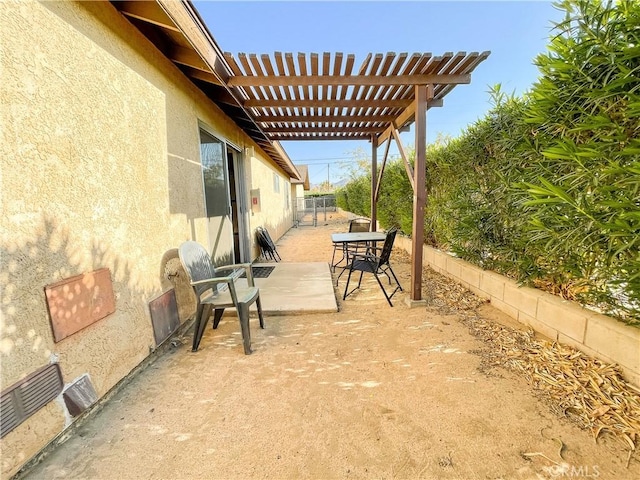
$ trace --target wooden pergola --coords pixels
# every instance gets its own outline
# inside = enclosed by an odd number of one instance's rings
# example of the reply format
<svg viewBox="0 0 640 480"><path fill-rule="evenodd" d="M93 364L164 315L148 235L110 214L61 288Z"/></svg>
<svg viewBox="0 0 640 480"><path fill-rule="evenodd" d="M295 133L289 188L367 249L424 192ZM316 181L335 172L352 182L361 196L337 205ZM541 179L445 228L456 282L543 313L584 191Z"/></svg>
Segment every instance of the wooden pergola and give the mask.
<svg viewBox="0 0 640 480"><path fill-rule="evenodd" d="M335 54L276 53L272 55L239 54L237 60L231 53L225 53L225 58L234 73L227 85L239 89L244 99L243 105L268 138L274 141L290 140L370 140L372 148L371 220L374 229L377 221L377 202L380 191L380 186L392 138L396 142L413 190L413 220L411 284L411 301L420 301L422 280L422 246L424 242L424 212L426 201L425 171L426 139L426 113L429 108L442 106L444 97L457 85L470 83L472 72L490 53L449 53L434 57L430 53L370 54L354 72L355 55ZM402 144L399 131L413 123L415 124L415 159L412 167ZM386 142L386 150L379 170L377 163L377 149Z"/></svg>
<svg viewBox="0 0 640 480"><path fill-rule="evenodd" d="M112 0L112 4L171 61L254 140L275 162L294 177L300 176L279 143L284 140L370 140L372 147L371 219L375 229L380 185L392 139L396 142L413 190L413 223L411 285L411 302L421 301L422 269L422 248L424 241L424 212L426 200L425 169L427 112L429 108L443 106L443 99L457 84L469 84L474 70L491 52L450 53L434 57L431 53L369 54L356 70L354 55L339 53L308 54L278 53L273 55L239 54L237 59L230 53L223 54L190 1L157 0L153 2ZM399 131L415 123L415 160L412 166L401 142ZM377 160L378 148L387 142L380 169Z"/></svg>

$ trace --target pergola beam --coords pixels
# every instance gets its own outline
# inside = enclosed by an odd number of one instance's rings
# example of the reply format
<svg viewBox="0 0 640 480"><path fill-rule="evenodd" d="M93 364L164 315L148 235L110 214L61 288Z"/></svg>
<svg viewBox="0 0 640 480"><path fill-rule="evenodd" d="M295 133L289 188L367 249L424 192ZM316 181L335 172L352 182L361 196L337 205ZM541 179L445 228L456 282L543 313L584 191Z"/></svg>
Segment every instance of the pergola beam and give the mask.
<svg viewBox="0 0 640 480"><path fill-rule="evenodd" d="M291 123L298 122L339 123L357 123L359 122L374 123L392 122L397 117L394 115L377 115L373 117L369 115L343 115L339 114L337 115L274 115L268 116L262 115L253 117L257 122L264 123Z"/></svg>
<svg viewBox="0 0 640 480"><path fill-rule="evenodd" d="M398 129L393 125L392 133L396 141L397 146L405 167L406 172L412 188L414 192L416 188L414 178L414 170L411 166L409 162L408 158L401 141L399 134Z"/></svg>
<svg viewBox="0 0 640 480"><path fill-rule="evenodd" d="M397 118L395 122L398 129L405 125L405 124L414 120L416 109L416 101L414 100ZM382 144L393 136L393 130L395 127L391 124L378 138L378 143ZM442 99L430 99L427 104L427 108L436 107L442 107L444 103Z"/></svg>
<svg viewBox="0 0 640 480"><path fill-rule="evenodd" d="M320 135L305 134L297 136L295 134L287 133L285 134L268 134L271 140L283 141L326 140L369 140L372 136L369 134L350 134Z"/></svg>
<svg viewBox="0 0 640 480"><path fill-rule="evenodd" d="M386 164L390 147L391 142L387 142L386 145L385 152L383 158L382 164L379 171L375 191L373 202L377 203L379 197L380 191L380 187ZM376 138L376 149L378 144Z"/></svg>
<svg viewBox="0 0 640 480"><path fill-rule="evenodd" d="M395 86L436 84L469 84L471 80L471 74L423 74L421 75L403 75L389 76L367 75L281 75L260 75L234 76L229 79L228 85L244 87L257 86L341 86L345 85L362 86Z"/></svg>
<svg viewBox="0 0 640 480"><path fill-rule="evenodd" d="M272 98L264 99L255 98L246 100L243 105L248 108L259 107L301 108L397 108L405 108L411 104L413 100L407 99L375 100L374 99L366 100L352 100L338 99L334 100L328 99L303 99L281 100Z"/></svg>
<svg viewBox="0 0 640 480"><path fill-rule="evenodd" d="M422 276L424 233L424 220L426 200L426 115L428 100L433 97L433 85L415 87L415 149L413 210L411 264L411 292L410 301L415 302L422 301Z"/></svg>
<svg viewBox="0 0 640 480"><path fill-rule="evenodd" d="M283 134L306 133L347 133L352 132L352 127L325 127L321 126L317 127L312 127L306 126L304 127L288 126L286 127L263 128L263 131L267 134ZM357 129L359 133L364 133L375 134L380 132L385 127L361 127Z"/></svg>

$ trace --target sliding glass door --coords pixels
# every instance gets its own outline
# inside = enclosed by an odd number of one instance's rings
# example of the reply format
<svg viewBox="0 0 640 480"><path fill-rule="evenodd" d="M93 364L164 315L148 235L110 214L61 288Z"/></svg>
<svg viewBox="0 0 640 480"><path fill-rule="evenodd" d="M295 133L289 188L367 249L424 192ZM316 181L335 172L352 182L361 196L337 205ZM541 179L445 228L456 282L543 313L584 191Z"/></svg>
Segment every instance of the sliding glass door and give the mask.
<svg viewBox="0 0 640 480"><path fill-rule="evenodd" d="M209 241L208 246L216 265L235 263L233 224L229 183L229 176L225 144L204 130L200 128L200 149L203 174L204 189Z"/></svg>

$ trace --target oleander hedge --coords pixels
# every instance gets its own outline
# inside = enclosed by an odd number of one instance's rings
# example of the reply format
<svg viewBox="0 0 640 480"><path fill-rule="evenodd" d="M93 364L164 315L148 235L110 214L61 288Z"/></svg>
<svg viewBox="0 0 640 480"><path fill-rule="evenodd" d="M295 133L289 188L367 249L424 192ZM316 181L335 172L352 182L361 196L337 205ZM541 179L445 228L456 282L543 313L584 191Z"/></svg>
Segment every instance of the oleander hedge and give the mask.
<svg viewBox="0 0 640 480"><path fill-rule="evenodd" d="M614 2L567 0L556 5L566 12L565 20L556 25L546 53L536 56L540 78L522 98L504 94L497 85L491 93L492 108L486 116L467 128L459 138L442 140L428 146L426 175L427 203L424 228L426 243L452 251L466 260L532 285L597 308L630 324L640 325L640 2L629 0ZM380 222L386 226L396 225L410 235L412 224L412 191L401 162L391 162L385 170L378 208ZM370 211L370 175L364 174L336 193L339 207L366 216Z"/></svg>

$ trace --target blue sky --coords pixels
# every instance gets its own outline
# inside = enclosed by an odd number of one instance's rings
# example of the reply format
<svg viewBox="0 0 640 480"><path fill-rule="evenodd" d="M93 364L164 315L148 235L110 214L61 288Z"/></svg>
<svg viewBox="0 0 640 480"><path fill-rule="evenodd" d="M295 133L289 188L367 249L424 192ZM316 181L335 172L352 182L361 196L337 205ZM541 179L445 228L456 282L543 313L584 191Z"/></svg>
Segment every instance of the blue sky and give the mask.
<svg viewBox="0 0 640 480"><path fill-rule="evenodd" d="M421 1L401 2L379 1L283 1L197 1L193 2L221 49L235 54L243 53L303 52L307 53L338 52L355 54L358 68L368 53L430 52L437 56L449 51L491 51L491 55L473 71L471 84L458 86L444 98L444 107L429 109L427 116L427 142L433 142L439 133L456 137L468 125L484 115L490 108L489 87L499 83L506 92L520 94L529 89L538 76L537 68L532 64L536 55L545 52L552 30L552 24L562 19L563 14L548 1ZM370 155L371 145L365 141L300 141L282 143L294 163L308 163L311 183L318 183L330 177L333 183L346 176L344 165L358 148ZM406 146L413 146L413 132L402 135ZM392 144L391 155L398 155ZM381 146L379 156L385 152Z"/></svg>

